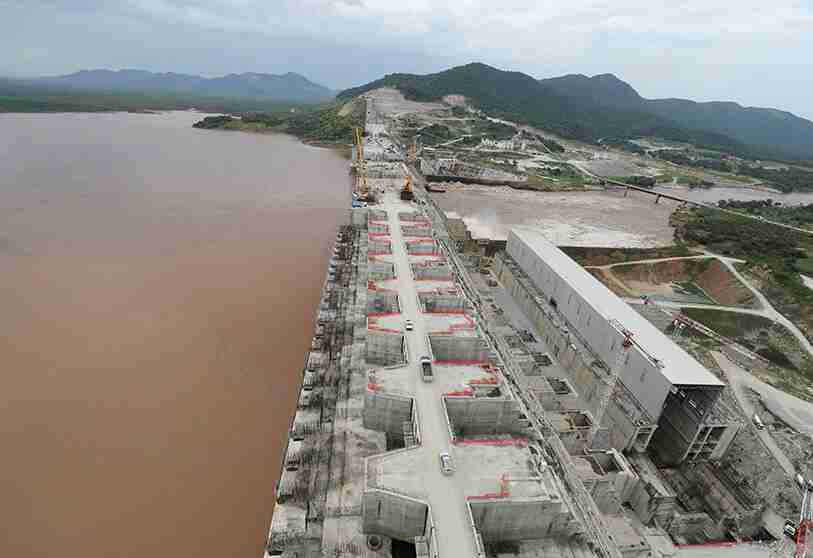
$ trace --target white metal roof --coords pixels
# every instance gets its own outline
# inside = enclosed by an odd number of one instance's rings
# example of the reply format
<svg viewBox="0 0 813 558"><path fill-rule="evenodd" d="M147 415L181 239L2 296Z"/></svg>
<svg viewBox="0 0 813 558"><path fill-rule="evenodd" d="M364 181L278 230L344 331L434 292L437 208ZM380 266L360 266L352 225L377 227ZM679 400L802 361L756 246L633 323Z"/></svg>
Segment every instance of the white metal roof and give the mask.
<svg viewBox="0 0 813 558"><path fill-rule="evenodd" d="M672 385L721 386L726 385L702 365L581 266L548 240L537 230L525 227L513 227L510 232L542 258L552 269L558 275L581 294L585 301L607 320L615 319L634 334L634 340L653 356L661 360L663 367L659 370Z"/></svg>

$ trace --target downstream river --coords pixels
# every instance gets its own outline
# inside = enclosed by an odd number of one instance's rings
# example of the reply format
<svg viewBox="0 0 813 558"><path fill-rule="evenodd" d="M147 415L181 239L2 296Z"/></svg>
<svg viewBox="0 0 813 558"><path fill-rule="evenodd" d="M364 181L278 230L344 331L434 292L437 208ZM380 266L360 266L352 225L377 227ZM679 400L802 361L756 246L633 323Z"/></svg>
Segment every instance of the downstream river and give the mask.
<svg viewBox="0 0 813 558"><path fill-rule="evenodd" d="M349 199L346 161L336 152L304 146L291 137L197 130L190 126L201 115L179 112L160 115L112 114L0 115L0 442L2 453L0 468L0 557L259 558L265 538L282 449L336 227L345 220Z"/></svg>

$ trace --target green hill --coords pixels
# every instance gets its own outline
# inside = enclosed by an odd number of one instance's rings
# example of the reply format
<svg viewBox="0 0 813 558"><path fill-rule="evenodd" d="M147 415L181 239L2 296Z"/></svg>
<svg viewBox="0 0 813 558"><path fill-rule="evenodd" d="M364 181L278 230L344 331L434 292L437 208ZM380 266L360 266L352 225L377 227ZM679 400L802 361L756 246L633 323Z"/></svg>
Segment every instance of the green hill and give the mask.
<svg viewBox="0 0 813 558"><path fill-rule="evenodd" d="M669 140L693 143L699 147L721 150L748 157L773 158L794 161L813 161L813 123L790 114L770 109L745 108L733 103L697 103L682 100L678 107L673 100L648 100L643 98L628 84L609 73L596 76L570 75L540 81L520 72L503 71L480 63L472 63L429 75L391 74L363 86L339 92L339 98L349 98L383 86L396 87L409 99L419 101L440 100L444 95L457 94L466 96L472 104L494 115L543 128L569 138L592 142L609 137L626 139L644 136L654 136Z"/></svg>

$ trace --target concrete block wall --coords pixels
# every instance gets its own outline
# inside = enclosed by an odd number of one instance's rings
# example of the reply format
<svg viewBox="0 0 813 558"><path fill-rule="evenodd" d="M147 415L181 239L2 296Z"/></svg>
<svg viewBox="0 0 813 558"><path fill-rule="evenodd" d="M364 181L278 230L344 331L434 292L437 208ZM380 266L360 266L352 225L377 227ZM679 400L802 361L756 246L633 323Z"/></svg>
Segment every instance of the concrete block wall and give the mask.
<svg viewBox="0 0 813 558"><path fill-rule="evenodd" d="M412 420L413 412L413 401L412 397L378 391L368 390L364 397L363 424L365 428L384 432L390 435L400 438L403 434L403 423Z"/></svg>
<svg viewBox="0 0 813 558"><path fill-rule="evenodd" d="M400 306L397 293L392 291L377 290L379 291L368 290L367 299L367 314L396 313L400 312Z"/></svg>
<svg viewBox="0 0 813 558"><path fill-rule="evenodd" d="M373 254L391 254L392 252L391 245L390 241L380 237L376 237L370 239L368 243L368 253Z"/></svg>
<svg viewBox="0 0 813 558"><path fill-rule="evenodd" d="M368 277L375 281L381 281L390 280L395 278L395 268L394 264L387 262L375 261L368 264Z"/></svg>
<svg viewBox="0 0 813 558"><path fill-rule="evenodd" d="M516 400L502 398L444 397L444 402L449 420L456 435L462 437L468 436L506 434L521 435L526 435L530 424L528 419L524 417Z"/></svg>
<svg viewBox="0 0 813 558"><path fill-rule="evenodd" d="M419 212L399 212L398 217L400 221L409 222L416 222L427 223L429 222L424 215Z"/></svg>
<svg viewBox="0 0 813 558"><path fill-rule="evenodd" d="M470 308L467 300L463 297L455 295L440 294L434 293L419 293L419 299L422 311L429 313L460 313L467 312Z"/></svg>
<svg viewBox="0 0 813 558"><path fill-rule="evenodd" d="M428 516L428 506L421 501L380 489L369 489L364 492L362 503L362 529L365 534L378 534L405 541L412 541L417 536L425 536Z"/></svg>
<svg viewBox="0 0 813 558"><path fill-rule="evenodd" d="M365 353L365 360L370 364L384 366L393 366L405 363L404 346L404 338L403 334L399 334L368 330L366 334Z"/></svg>
<svg viewBox="0 0 813 558"><path fill-rule="evenodd" d="M452 281L452 274L449 266L443 263L430 262L432 263L425 263L411 264L411 268L412 274L415 280Z"/></svg>
<svg viewBox="0 0 813 558"><path fill-rule="evenodd" d="M426 240L421 240L417 241L409 241L406 245L407 253L411 255L430 255L438 253L439 250L434 241Z"/></svg>
<svg viewBox="0 0 813 558"><path fill-rule="evenodd" d="M576 532L578 528L575 521L567 507L558 498L550 500L538 499L513 499L482 501L470 501L469 504L475 524L485 542L512 541L520 541L530 539L539 539L560 536L567 536Z"/></svg>
<svg viewBox="0 0 813 558"><path fill-rule="evenodd" d="M429 339L434 359L438 361L491 362L491 352L485 340L478 337L459 337L447 335L430 335Z"/></svg>
<svg viewBox="0 0 813 558"><path fill-rule="evenodd" d="M420 237L431 237L431 229L429 226L415 225L402 225L401 228L403 236Z"/></svg>

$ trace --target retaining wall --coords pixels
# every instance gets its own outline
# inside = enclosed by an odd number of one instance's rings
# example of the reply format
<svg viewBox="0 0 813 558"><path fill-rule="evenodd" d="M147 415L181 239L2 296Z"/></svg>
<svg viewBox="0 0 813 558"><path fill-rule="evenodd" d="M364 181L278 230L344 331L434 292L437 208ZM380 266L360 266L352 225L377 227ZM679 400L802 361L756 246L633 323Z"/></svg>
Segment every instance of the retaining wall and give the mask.
<svg viewBox="0 0 813 558"><path fill-rule="evenodd" d="M413 406L413 399L407 396L371 390L368 389L364 399L363 424L365 428L385 432L390 435L400 438L403 436L404 422L412 422Z"/></svg>
<svg viewBox="0 0 813 558"><path fill-rule="evenodd" d="M540 539L562 535L567 536L577 531L575 521L569 511L558 498L554 500L499 500L475 502L469 502L474 522L484 541L488 542L507 541L520 541L530 539Z"/></svg>
<svg viewBox="0 0 813 558"><path fill-rule="evenodd" d="M378 291L368 290L367 301L367 314L400 313L400 306L397 293L390 291Z"/></svg>
<svg viewBox="0 0 813 558"><path fill-rule="evenodd" d="M523 416L517 401L512 399L483 397L479 398L469 397L444 397L444 402L449 419L457 436L466 436L507 434L526 435L530 424L527 418Z"/></svg>
<svg viewBox="0 0 813 558"><path fill-rule="evenodd" d="M430 335L429 338L432 353L436 361L445 362L443 361L452 362L456 361L465 362L491 362L491 353L486 341L478 337L457 337L445 335Z"/></svg>
<svg viewBox="0 0 813 558"><path fill-rule="evenodd" d="M467 300L463 296L429 293L419 293L419 299L422 311L428 313L463 313L470 310Z"/></svg>
<svg viewBox="0 0 813 558"><path fill-rule="evenodd" d="M443 263L431 262L423 263L411 264L411 268L412 274L415 280L452 281L452 274L449 266Z"/></svg>
<svg viewBox="0 0 813 558"><path fill-rule="evenodd" d="M365 360L370 364L385 366L393 366L405 363L404 346L404 338L403 334L399 334L368 330L366 335L365 352Z"/></svg>
<svg viewBox="0 0 813 558"><path fill-rule="evenodd" d="M425 536L428 511L428 505L418 500L380 489L369 489L364 492L362 503L362 529L365 534L378 534L405 541L411 541L417 536Z"/></svg>

